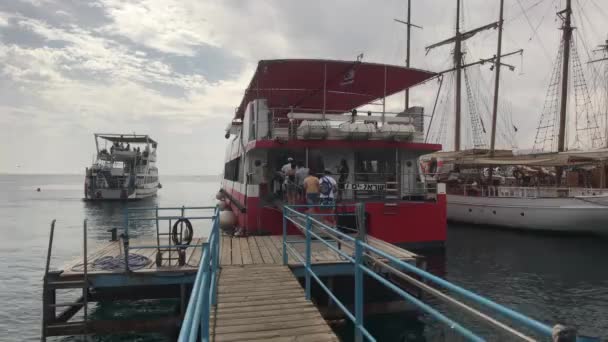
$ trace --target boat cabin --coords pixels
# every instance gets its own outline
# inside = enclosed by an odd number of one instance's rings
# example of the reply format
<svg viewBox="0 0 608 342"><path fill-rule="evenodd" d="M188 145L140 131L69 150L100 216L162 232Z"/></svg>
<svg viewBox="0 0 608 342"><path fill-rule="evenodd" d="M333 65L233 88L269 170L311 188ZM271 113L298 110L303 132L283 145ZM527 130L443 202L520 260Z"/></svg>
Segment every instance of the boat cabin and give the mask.
<svg viewBox="0 0 608 342"><path fill-rule="evenodd" d="M403 218L412 222L427 222L438 228L429 230L429 240L442 241L445 231L445 204L437 200L437 192L428 188L420 176L418 157L441 149L440 145L424 143L424 111L422 107L413 107L401 112L386 111L386 97L429 79L434 73L401 67L359 62L319 60L273 60L261 61L240 105L226 131L228 141L222 188L238 217L238 225L248 233L281 233L280 207L286 203L284 174L280 171L290 158L300 167L307 168L310 173L320 174L328 171L337 183L336 204L364 202L368 216L368 230L375 230L369 225L387 223ZM384 237L393 242L407 242L402 233L386 231ZM298 195L295 203L304 204L304 196Z"/></svg>
<svg viewBox="0 0 608 342"><path fill-rule="evenodd" d="M156 166L156 156L157 142L147 135L125 134L94 134L96 147L96 155L91 167L86 169L85 184L85 199L138 199L155 195L158 187L158 170Z"/></svg>

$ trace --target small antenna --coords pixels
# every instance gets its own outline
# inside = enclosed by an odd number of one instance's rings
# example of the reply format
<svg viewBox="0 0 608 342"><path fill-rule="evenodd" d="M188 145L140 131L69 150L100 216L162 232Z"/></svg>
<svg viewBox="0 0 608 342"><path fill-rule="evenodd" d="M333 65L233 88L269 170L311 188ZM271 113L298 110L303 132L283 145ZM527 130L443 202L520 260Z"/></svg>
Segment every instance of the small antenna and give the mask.
<svg viewBox="0 0 608 342"><path fill-rule="evenodd" d="M356 60L357 62L361 62L362 58L363 60L364 54L365 53L359 53L361 54L357 55Z"/></svg>

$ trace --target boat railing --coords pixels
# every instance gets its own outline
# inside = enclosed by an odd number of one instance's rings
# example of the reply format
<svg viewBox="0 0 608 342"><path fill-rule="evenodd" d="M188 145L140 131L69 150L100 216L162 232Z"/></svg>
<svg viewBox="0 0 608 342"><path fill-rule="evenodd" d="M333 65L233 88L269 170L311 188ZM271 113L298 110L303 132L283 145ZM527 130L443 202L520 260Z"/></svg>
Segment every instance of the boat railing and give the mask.
<svg viewBox="0 0 608 342"><path fill-rule="evenodd" d="M271 116L267 134L259 138L276 139L334 139L338 140L351 138L375 140L399 138L404 139L414 138L414 133L419 133L414 127L415 118L417 114L385 113L374 111L353 115L340 112L322 114L313 112L308 113L302 112L277 115L277 111L283 114L286 109L274 109ZM408 129L394 129L394 125L407 125Z"/></svg>
<svg viewBox="0 0 608 342"><path fill-rule="evenodd" d="M431 200L435 199L437 191L437 182L423 182L419 180L418 173L401 173L397 177L395 173L383 172L355 172L354 174L350 174L342 181L342 175L338 173L330 173L329 175L336 180L337 186L335 197L338 200L354 201L377 200ZM287 200L286 193L283 200Z"/></svg>
<svg viewBox="0 0 608 342"><path fill-rule="evenodd" d="M580 196L599 196L608 195L608 189L587 188L569 187L536 187L498 186L482 186L467 184L462 186L463 195L467 196L516 198L570 198Z"/></svg>
<svg viewBox="0 0 608 342"><path fill-rule="evenodd" d="M553 328L543 323L434 275L416 266L401 260L367 243L363 231L355 235L346 234L336 228L325 223L323 219L323 211L319 209L320 214L310 213L319 206L312 206L303 212L301 207L284 206L283 211L283 264L289 265L289 252L304 266L305 278L305 298L311 301L311 290L313 281L319 286L354 325L355 341L376 341L365 324L364 315L364 275L374 280L426 314L442 323L447 331L457 334L470 341L485 341L486 339L479 333L457 321L463 319L461 313L465 312L510 337L534 342L538 337L551 339ZM314 266L311 257L313 239L317 252L320 245L339 255L353 265L354 277L354 312L351 311L321 279ZM447 312L455 312L436 308L427 302L405 290L395 282L388 279L399 279L435 297L445 304L457 309L456 318L448 317ZM294 244L301 244L302 240L288 240L287 229L288 224L294 224L305 236L305 246L303 255L295 250ZM585 338L578 338L577 341L591 341ZM502 322L507 317L508 323Z"/></svg>
<svg viewBox="0 0 608 342"><path fill-rule="evenodd" d="M140 207L126 208L124 214L124 229L121 235L124 253L125 272L129 272L129 251L136 249L157 249L156 261L158 266L164 265L162 260L168 260L168 265L172 265L173 260L178 260L178 266L185 266L185 250L188 248L204 248L205 242L200 244L190 244L193 239L194 227L190 221L212 221L212 231L217 215L217 208L212 206L190 207L183 206L181 207ZM135 222L152 222L156 231L156 245L140 245L134 246L130 245L131 231L130 226ZM168 225L166 233L161 231L163 222L167 222ZM210 210L213 210L213 214L209 215ZM162 239L166 236L166 240Z"/></svg>

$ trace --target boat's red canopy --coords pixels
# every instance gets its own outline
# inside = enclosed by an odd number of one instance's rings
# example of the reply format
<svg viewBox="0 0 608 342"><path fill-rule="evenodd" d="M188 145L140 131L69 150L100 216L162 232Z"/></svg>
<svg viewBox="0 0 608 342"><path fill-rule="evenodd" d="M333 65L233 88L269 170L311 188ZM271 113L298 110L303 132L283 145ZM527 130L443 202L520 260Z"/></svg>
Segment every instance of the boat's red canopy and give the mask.
<svg viewBox="0 0 608 342"><path fill-rule="evenodd" d="M235 114L236 119L242 119L248 103L257 98L267 99L269 108L278 109L275 114L285 114L291 109L308 112L322 112L325 106L325 113L342 113L364 105L378 99L404 90L436 75L432 72L391 65L348 61L324 60L285 59L281 60L264 60L260 61L255 73Z"/></svg>

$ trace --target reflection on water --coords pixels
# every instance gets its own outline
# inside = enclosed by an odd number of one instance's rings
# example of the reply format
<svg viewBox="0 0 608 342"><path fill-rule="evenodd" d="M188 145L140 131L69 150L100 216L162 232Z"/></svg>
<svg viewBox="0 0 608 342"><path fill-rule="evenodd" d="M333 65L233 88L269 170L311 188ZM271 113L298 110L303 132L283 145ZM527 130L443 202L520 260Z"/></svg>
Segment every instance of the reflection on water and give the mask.
<svg viewBox="0 0 608 342"><path fill-rule="evenodd" d="M41 282L46 254L50 220L57 219L52 268L60 268L64 262L82 254L82 222L86 218L91 249L111 238L108 229L124 226L124 207L151 206L212 205L220 182L193 177L162 177L163 188L157 197L137 202L83 202L82 176L20 176L0 175L0 206L1 228L0 250L2 271L0 275L0 302L4 304L0 314L0 341L27 341L39 340L40 322ZM445 254L430 261L432 269L456 283L547 323L564 322L578 327L584 334L606 337L608 329L608 268L604 265L608 259L607 239L534 235L494 229L450 226ZM382 315L367 318L370 328L379 341L452 341L458 339L424 314L416 318L406 315ZM172 301L143 301L134 305L117 303L95 307L92 316L117 318L153 314L172 309ZM155 232L155 223L143 221L133 225L130 229L131 235L141 235ZM125 341L163 340L158 336L124 336ZM352 336L352 328L346 323L336 328L347 336ZM207 228L202 224L195 224L196 235L204 235ZM461 322L470 322L461 312L452 313ZM489 329L478 322L472 321L477 332ZM94 340L113 341L115 337L103 337ZM437 303L442 312L451 311ZM492 334L496 340L503 338Z"/></svg>

